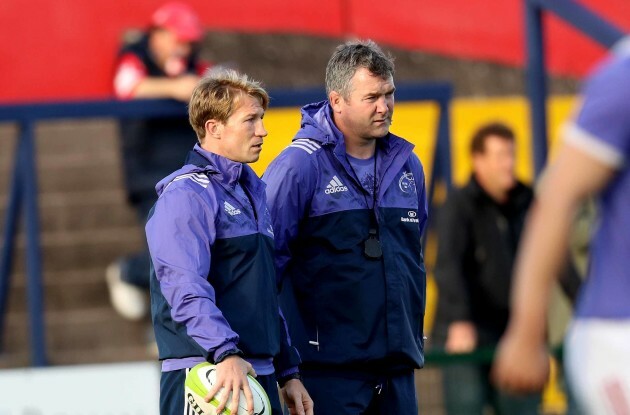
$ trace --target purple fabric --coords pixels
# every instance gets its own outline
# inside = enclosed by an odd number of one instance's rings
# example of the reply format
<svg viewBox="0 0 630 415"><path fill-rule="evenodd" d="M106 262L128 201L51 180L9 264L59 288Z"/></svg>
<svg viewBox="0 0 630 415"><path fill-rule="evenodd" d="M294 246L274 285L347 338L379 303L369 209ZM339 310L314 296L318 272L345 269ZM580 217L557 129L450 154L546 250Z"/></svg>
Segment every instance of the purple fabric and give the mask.
<svg viewBox="0 0 630 415"><path fill-rule="evenodd" d="M572 133L586 138L587 151L592 155L599 149L596 145L589 149L589 140L603 144L604 154L608 154L609 158L622 161L621 165L612 165L618 172L599 196L598 212L600 221L591 244L591 259L589 275L580 294L576 316L580 318L630 318L630 302L627 297L630 292L630 217L627 210L630 206L630 170L627 164L630 153L630 112L628 104L630 100L630 51L626 50L620 55L611 57L595 72L586 85L583 95L583 104L575 123L576 129ZM585 136L580 133L587 132Z"/></svg>
<svg viewBox="0 0 630 415"><path fill-rule="evenodd" d="M215 229L215 216L229 214L227 207L222 205L211 192L204 192L208 185L206 171L217 172L210 166L203 168L191 165L187 165L162 180L156 187L159 197L154 214L145 226L151 255L161 290L170 307L173 320L185 325L188 333L203 350L213 351L213 358L227 350L236 348L240 337L233 331L216 304L214 289L207 279L210 268L211 254L210 249L217 237L226 237L246 235L258 232L274 237L269 219L259 221L260 229L256 229L254 223L247 227L235 222L219 221L220 227ZM264 186L249 167L205 151L196 145L195 149L219 167L221 183L232 187L237 180L249 180L260 186ZM174 362L169 362L165 366L173 368ZM265 371L266 365L260 368Z"/></svg>
<svg viewBox="0 0 630 415"><path fill-rule="evenodd" d="M364 198L349 191L340 191L323 197L330 182L348 180L340 176L338 163L341 163L346 173L358 181L347 158L343 136L331 119L331 110L328 101L310 104L302 108L302 127L295 136L294 143L304 140L317 142L321 146L334 146L333 151L338 160L332 160L318 152L311 154L297 146L289 146L273 162L279 168L269 169L262 178L267 184L267 200L283 200L282 205L270 205L274 222L276 248L276 266L279 279L283 275L291 256L288 244L297 237L299 222L307 216L317 216L333 212L365 208ZM379 152L377 158L377 176L381 179L378 184L379 200L378 207L405 207L409 205L404 198L413 197L417 199L419 226L422 234L426 225L428 214L423 167L418 158L412 153L413 145L392 134L379 140ZM387 191L394 186L398 187L401 191ZM311 170L316 170L316 175L308 174ZM309 165L313 168L303 168Z"/></svg>
<svg viewBox="0 0 630 415"><path fill-rule="evenodd" d="M363 188L367 190L372 196L374 192L375 179L374 176L374 165L375 161L373 156L367 159L360 159L347 155L348 160L354 171L357 177Z"/></svg>
<svg viewBox="0 0 630 415"><path fill-rule="evenodd" d="M377 179L376 218L379 223L381 244L387 252L383 260L386 288L378 281L378 289L365 291L348 303L323 299L328 319L321 326L313 323L319 313L316 304L321 288L326 295L343 290L344 278L337 286L334 278L325 281L326 285L315 282L312 289L318 294L300 303L302 310L291 309L295 298L284 297L291 329L305 362L351 362L362 352L361 359L382 359L388 352L408 360L410 367L422 366L421 314L424 310L425 275L420 243L427 219L427 208L424 171L411 143L391 133L376 140L376 175ZM270 165L262 178L267 184L267 199L274 223L276 250L276 268L279 281L288 276L293 286L303 283L299 296L310 289L305 286L318 278L311 268L300 270L302 264L288 265L296 258L323 269L335 261L325 244L330 242L336 252L359 252L359 238L366 237L353 229L352 240L341 242L331 240L344 217L368 217L366 210L373 204L368 195L370 185L357 176L347 156L344 138L331 119L331 109L327 100L302 107L302 126L291 143ZM327 342L338 346L336 351L314 349L311 341L317 338L318 326L327 336ZM363 255L350 257L344 253L344 269L366 270ZM344 322L357 321L353 334L338 329L339 325L328 316L343 315ZM309 245L308 239L318 231L328 233L332 238L319 234L322 245L321 256L314 245ZM388 311L367 317L366 310L376 310L386 306ZM301 279L302 274L308 274L309 283ZM323 226L316 231L310 228L316 224ZM343 244L353 245L351 249L344 250Z"/></svg>

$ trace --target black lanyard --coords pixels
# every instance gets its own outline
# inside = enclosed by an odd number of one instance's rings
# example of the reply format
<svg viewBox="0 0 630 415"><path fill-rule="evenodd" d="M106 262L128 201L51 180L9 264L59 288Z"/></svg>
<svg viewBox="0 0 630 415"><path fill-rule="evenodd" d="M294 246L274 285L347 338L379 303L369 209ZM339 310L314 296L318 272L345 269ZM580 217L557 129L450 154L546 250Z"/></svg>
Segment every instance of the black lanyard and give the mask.
<svg viewBox="0 0 630 415"><path fill-rule="evenodd" d="M371 210L370 223L367 239L364 242L364 255L369 259L375 260L382 258L382 249L381 244L378 238L378 225L376 212L377 188L376 170L377 158L377 152L375 147L374 160L372 198L373 202L371 208L364 191L362 193L364 199L367 207ZM351 162L349 164L360 184L361 184L360 178L358 176Z"/></svg>

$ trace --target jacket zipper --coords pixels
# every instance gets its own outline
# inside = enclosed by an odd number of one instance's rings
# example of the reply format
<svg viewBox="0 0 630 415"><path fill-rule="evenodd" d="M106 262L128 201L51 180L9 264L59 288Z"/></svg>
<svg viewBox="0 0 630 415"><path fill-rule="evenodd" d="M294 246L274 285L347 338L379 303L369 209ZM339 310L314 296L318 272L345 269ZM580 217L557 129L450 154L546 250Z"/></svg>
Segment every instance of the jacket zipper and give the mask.
<svg viewBox="0 0 630 415"><path fill-rule="evenodd" d="M310 339L309 344L316 347L318 352L320 349L319 338L318 327L316 324L316 338L315 340L311 340Z"/></svg>

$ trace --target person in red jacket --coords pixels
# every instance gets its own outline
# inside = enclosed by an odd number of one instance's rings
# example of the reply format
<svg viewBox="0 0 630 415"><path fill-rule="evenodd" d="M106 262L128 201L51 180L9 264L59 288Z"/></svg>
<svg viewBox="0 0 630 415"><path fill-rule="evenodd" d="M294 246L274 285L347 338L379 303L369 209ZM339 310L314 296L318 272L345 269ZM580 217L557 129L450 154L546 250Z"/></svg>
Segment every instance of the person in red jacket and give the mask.
<svg viewBox="0 0 630 415"><path fill-rule="evenodd" d="M200 76L211 65L198 59L198 43L204 34L198 15L185 3L173 2L162 6L152 14L149 30L136 41L125 46L119 55L114 80L114 88L116 96L121 99L140 98L171 98L187 102Z"/></svg>
<svg viewBox="0 0 630 415"><path fill-rule="evenodd" d="M123 100L145 98L169 98L184 102L188 101L200 77L211 65L199 58L199 43L203 35L203 29L198 16L188 5L178 2L170 2L157 9L151 16L148 30L123 46L118 57L113 82L116 97ZM128 201L134 207L143 223L156 199L155 186L158 181L183 163L187 153L197 140L188 123L182 103L182 118L123 119L120 123L121 147L125 177L125 184ZM132 320L139 320L148 314L149 256L146 250L118 259L107 268L106 274L112 305L123 317Z"/></svg>

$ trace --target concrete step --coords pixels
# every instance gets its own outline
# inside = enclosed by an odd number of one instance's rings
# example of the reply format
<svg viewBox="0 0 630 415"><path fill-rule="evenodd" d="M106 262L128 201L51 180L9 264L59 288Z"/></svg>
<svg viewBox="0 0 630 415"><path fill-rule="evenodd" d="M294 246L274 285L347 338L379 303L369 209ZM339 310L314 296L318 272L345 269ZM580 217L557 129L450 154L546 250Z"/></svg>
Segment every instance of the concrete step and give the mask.
<svg viewBox="0 0 630 415"><path fill-rule="evenodd" d="M126 203L124 192L120 190L94 190L83 192L61 193L44 193L39 197L40 228L43 233L56 232L71 232L87 230L99 231L113 228L141 226L139 217L134 209ZM6 206L8 202L5 197L0 197L0 220L6 220Z"/></svg>
<svg viewBox="0 0 630 415"><path fill-rule="evenodd" d="M0 351L0 369L16 368L30 366L31 364L30 351L25 347L18 351L12 352Z"/></svg>
<svg viewBox="0 0 630 415"><path fill-rule="evenodd" d="M40 191L77 190L74 186L83 184L83 189L112 187L111 183L122 185L122 179L118 139L115 125L110 121L91 121L71 122L65 121L39 124L36 129L36 167ZM0 171L5 179L0 181L0 193L6 193L14 164L14 149L18 130L4 126L0 131Z"/></svg>
<svg viewBox="0 0 630 415"><path fill-rule="evenodd" d="M82 201L74 201L68 196L62 198L60 204L42 204L40 211L40 220L42 232L47 233L90 231L97 232L114 228L128 227L130 228L141 227L140 219L134 209L126 203L119 191L99 191L97 192L87 192L88 198ZM109 197L113 194L117 197Z"/></svg>
<svg viewBox="0 0 630 415"><path fill-rule="evenodd" d="M38 123L35 132L37 153L40 158L46 158L52 155L85 154L92 154L96 155L106 152L113 152L117 154L119 147L117 125L115 121L110 119L74 120L47 121Z"/></svg>
<svg viewBox="0 0 630 415"><path fill-rule="evenodd" d="M98 363L108 363L134 361L144 361L148 360L157 361L157 356L151 344L140 344L138 345L128 345L112 347L106 346L98 347L97 349L91 348L83 349L51 351L50 356L51 364L60 365Z"/></svg>
<svg viewBox="0 0 630 415"><path fill-rule="evenodd" d="M116 228L102 229L97 231L89 230L78 231L70 233L61 232L45 233L41 235L42 268L46 271L60 271L87 268L104 267L120 256L140 251L145 247L145 237L142 229L138 226L129 226ZM14 257L14 273L25 274L25 236L21 235L17 240L16 251Z"/></svg>
<svg viewBox="0 0 630 415"><path fill-rule="evenodd" d="M11 177L11 174L14 163L15 146L16 142L15 136L17 132L17 128L15 125L11 124L0 123L0 196L3 196L8 190Z"/></svg>
<svg viewBox="0 0 630 415"><path fill-rule="evenodd" d="M126 204L116 122L111 120L43 122L36 129L37 166L41 236L41 243L47 353L51 364L99 363L155 359L147 347L150 321L129 322L118 315L110 305L104 274L107 265L120 256L144 249L144 233L134 210ZM25 235L21 230L16 240L12 281L2 347L0 354L0 368L26 366L30 364L25 253ZM0 227L4 227L8 191L14 160L14 152L19 128L11 124L1 124L0 129Z"/></svg>
<svg viewBox="0 0 630 415"><path fill-rule="evenodd" d="M38 190L41 193L54 192L66 192L89 191L96 189L103 190L111 190L120 189L124 187L122 171L117 164L91 167L81 166L71 166L57 169L53 171L38 171Z"/></svg>
<svg viewBox="0 0 630 415"><path fill-rule="evenodd" d="M47 350L48 365L67 365L84 364L107 363L125 362L155 360L157 365L157 359L154 354L147 345L129 345L122 347L109 347L105 346L93 349ZM0 353L0 369L26 367L31 365L31 360L30 351L26 345L21 351Z"/></svg>
<svg viewBox="0 0 630 415"><path fill-rule="evenodd" d="M102 149L91 149L88 151L57 154L41 154L41 149L37 156L37 166L39 171L48 172L70 168L88 168L106 166L120 166L120 155L118 149L113 146Z"/></svg>
<svg viewBox="0 0 630 415"><path fill-rule="evenodd" d="M45 332L47 351L96 350L103 348L122 348L130 346L146 346L150 339L149 335L151 328L149 321L133 322L128 321L117 315L115 311L107 306L80 310L64 311L47 311L45 317ZM24 313L9 313L5 325L5 333L3 341L3 351L9 353L16 352L30 345L28 315Z"/></svg>
<svg viewBox="0 0 630 415"><path fill-rule="evenodd" d="M94 268L72 269L61 271L46 271L43 276L43 283L47 286L63 285L65 284L72 285L80 283L88 283L102 280L103 270L99 267L92 267ZM20 288L26 286L26 275L22 273L13 275L13 288Z"/></svg>
<svg viewBox="0 0 630 415"><path fill-rule="evenodd" d="M123 173L117 159L109 156L95 159L100 163L84 161L86 162L73 161L65 165L49 166L36 164L37 176L37 187L40 194L51 192L66 192L70 193L80 191L106 190L124 189L124 183ZM2 167L3 178L0 182L0 194L5 194L9 192L10 183L13 173L13 165Z"/></svg>
<svg viewBox="0 0 630 415"><path fill-rule="evenodd" d="M69 311L95 307L110 307L109 295L105 279L105 270L101 268L88 269L54 272L44 271L43 291L44 295L44 306L46 311ZM12 278L8 302L8 309L13 313L23 313L28 311L28 296L26 276L22 275L16 275Z"/></svg>

